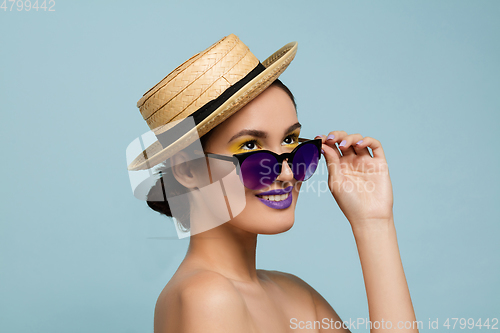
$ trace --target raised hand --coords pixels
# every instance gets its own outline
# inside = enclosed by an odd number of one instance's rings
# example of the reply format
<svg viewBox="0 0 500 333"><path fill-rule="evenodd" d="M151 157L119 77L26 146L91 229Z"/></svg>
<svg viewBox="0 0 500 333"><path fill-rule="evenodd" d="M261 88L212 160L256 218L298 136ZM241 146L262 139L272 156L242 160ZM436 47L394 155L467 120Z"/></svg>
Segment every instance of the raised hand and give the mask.
<svg viewBox="0 0 500 333"><path fill-rule="evenodd" d="M323 139L323 152L328 168L328 182L329 188L339 206L351 224L353 228L362 227L368 223L372 224L392 219L393 196L388 167L381 144L378 140L370 137L363 137L359 134L348 134L343 131L332 131L326 136L317 136ZM372 158L367 147L371 147L373 154Z"/></svg>

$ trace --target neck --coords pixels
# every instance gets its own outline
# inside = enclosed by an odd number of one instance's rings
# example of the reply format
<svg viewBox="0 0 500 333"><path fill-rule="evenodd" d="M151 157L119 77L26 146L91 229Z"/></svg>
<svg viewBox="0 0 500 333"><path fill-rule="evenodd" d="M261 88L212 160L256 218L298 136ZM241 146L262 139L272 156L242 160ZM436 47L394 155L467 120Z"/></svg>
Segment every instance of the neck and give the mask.
<svg viewBox="0 0 500 333"><path fill-rule="evenodd" d="M221 274L231 279L242 281L257 281L256 262L256 253L257 235L238 229L227 223L220 226L199 234L191 236L190 243L185 261L191 262Z"/></svg>

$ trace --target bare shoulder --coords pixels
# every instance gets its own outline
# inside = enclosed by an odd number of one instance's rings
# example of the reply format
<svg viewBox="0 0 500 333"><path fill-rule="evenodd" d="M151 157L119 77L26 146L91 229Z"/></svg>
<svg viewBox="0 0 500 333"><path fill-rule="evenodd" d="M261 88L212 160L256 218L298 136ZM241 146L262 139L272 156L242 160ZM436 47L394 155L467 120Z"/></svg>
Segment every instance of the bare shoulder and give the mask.
<svg viewBox="0 0 500 333"><path fill-rule="evenodd" d="M312 295L311 292L315 290L308 284L304 281L298 277L292 274L284 272L277 271L263 270L258 270L259 274L264 277L272 281L282 288L288 292L307 293Z"/></svg>
<svg viewBox="0 0 500 333"><path fill-rule="evenodd" d="M194 270L186 272L177 272L164 289L158 298L155 310L155 333L172 332L208 332L235 331L246 332L245 324L248 324L249 319L244 300L231 281L222 275L208 270Z"/></svg>
<svg viewBox="0 0 500 333"><path fill-rule="evenodd" d="M341 320L340 318L333 308L323 296L307 283L300 278L292 274L276 271L269 271L259 270L259 273L264 277L266 277L275 283L287 293L296 299L306 303L310 302L311 305L314 309L318 320L325 318L336 320ZM343 330L347 332L349 330Z"/></svg>

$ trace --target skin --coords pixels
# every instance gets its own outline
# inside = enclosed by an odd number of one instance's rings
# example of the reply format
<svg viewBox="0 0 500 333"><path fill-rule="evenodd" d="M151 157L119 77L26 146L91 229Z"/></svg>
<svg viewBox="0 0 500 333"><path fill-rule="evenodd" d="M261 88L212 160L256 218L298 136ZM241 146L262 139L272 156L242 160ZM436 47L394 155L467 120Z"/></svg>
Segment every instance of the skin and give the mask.
<svg viewBox="0 0 500 333"><path fill-rule="evenodd" d="M256 191L245 189L246 207L237 217L213 229L191 236L189 248L185 258L172 278L161 293L156 304L154 329L155 333L172 332L297 332L301 329L290 329L290 319L295 317L299 321L341 320L329 303L309 285L296 276L286 273L256 269L257 234L277 234L288 230L293 226L295 209L300 189L288 165L284 162L282 173L269 188ZM371 321L391 320L394 327L398 321L415 321L414 313L399 254L392 212L392 188L382 147L376 139L334 130L334 139L327 140L327 136L322 136L324 155L328 165L330 190L352 227L359 253L366 287ZM215 129L207 144L206 151L226 155L257 149L267 149L280 154L294 149L300 129L286 130L299 122L291 98L278 86L271 86ZM293 200L290 207L280 210L267 207L256 197L258 193L289 186L293 185ZM195 187L201 183L200 172L194 164L185 163L173 169L174 175L180 183L187 187ZM242 130L257 130L265 133L265 138L246 135L229 142L231 138ZM309 332L326 332L331 330L318 328L302 330ZM185 158L181 152L174 156L172 160ZM198 218L196 209L191 208L192 218ZM351 185L357 185L357 190L351 191ZM366 147L373 149L372 157ZM344 327L339 330L349 332ZM336 143L342 145L338 150Z"/></svg>

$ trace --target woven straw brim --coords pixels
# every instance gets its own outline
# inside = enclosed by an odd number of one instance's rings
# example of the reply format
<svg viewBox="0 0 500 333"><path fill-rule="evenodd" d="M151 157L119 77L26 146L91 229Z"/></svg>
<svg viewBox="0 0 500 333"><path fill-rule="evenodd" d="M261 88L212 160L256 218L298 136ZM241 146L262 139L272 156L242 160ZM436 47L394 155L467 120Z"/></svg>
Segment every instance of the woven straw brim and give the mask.
<svg viewBox="0 0 500 333"><path fill-rule="evenodd" d="M135 158L128 166L128 171L149 169L164 161L191 144L239 110L256 97L274 82L285 70L294 58L297 51L297 43L293 42L287 44L269 57L262 63L266 69L249 82L233 95L218 108L194 128L167 147L163 148L160 142L156 141Z"/></svg>

